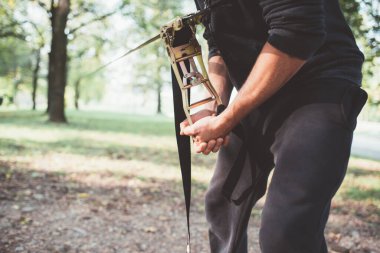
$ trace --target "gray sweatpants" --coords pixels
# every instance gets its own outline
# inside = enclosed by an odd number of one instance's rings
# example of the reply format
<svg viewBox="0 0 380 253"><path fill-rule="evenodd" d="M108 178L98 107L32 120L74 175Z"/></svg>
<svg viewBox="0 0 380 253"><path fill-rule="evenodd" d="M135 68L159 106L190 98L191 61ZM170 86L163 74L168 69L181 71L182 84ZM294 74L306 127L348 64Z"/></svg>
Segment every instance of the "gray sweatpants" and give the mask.
<svg viewBox="0 0 380 253"><path fill-rule="evenodd" d="M246 129L246 141L252 144L241 175L232 195L232 200L240 199L238 204L222 196L222 188L238 152L242 141L232 133L230 145L220 150L215 171L206 196L206 215L210 226L209 233L211 253L247 253L247 226L253 206L266 190L267 177L272 168L275 167L272 179L268 189L266 201L263 209L260 233L260 245L262 253L326 253L327 249L324 234L324 229L328 218L331 201L345 176L356 119L366 99L366 93L357 86L341 80L316 80L304 86L291 86L281 91L248 117L245 121Z"/></svg>

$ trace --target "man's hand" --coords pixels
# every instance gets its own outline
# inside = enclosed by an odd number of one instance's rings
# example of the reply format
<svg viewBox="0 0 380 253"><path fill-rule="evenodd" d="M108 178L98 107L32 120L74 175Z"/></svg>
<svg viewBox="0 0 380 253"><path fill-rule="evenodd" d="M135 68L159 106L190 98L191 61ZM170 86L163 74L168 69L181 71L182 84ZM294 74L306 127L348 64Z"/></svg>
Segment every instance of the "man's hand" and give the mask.
<svg viewBox="0 0 380 253"><path fill-rule="evenodd" d="M213 134L214 138L209 138L213 130L210 124L212 124L211 120L216 118L214 112L210 110L203 110L191 116L191 118L194 124L192 125L189 124L188 120L183 121L180 125L181 131L181 135L194 136L194 141L195 151L198 153L202 153L207 155L211 152L218 152L222 145L227 145L228 141L228 136L216 135ZM195 131L199 132L200 129L203 129L202 134L195 137Z"/></svg>
<svg viewBox="0 0 380 253"><path fill-rule="evenodd" d="M229 80L228 73L225 63L221 56L217 55L209 59L209 76L210 80L221 99L223 104L226 105L228 104L232 89L232 86ZM194 136L194 140L195 152L207 155L211 152L216 152L220 149L222 145L227 145L229 137L225 135L216 135L215 139L207 139L207 141L200 141L203 134L201 136L197 137ZM206 117L214 116L216 108L216 103L208 103L205 108L208 110L203 110L198 112L191 116L193 123L198 127L202 122L206 123L206 119L198 123L198 121ZM188 128L190 123L186 120L180 124L182 130L180 134L184 135L183 129Z"/></svg>

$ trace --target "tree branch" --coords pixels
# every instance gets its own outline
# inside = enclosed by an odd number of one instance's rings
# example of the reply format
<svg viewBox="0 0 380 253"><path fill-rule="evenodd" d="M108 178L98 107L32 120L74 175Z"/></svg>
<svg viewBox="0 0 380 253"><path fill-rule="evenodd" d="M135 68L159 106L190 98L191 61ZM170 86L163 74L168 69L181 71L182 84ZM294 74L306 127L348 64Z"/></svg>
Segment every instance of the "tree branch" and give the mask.
<svg viewBox="0 0 380 253"><path fill-rule="evenodd" d="M86 22L81 23L81 24L74 28L68 33L73 34L80 29L82 29L84 27L96 22L101 21L113 15L118 11L116 10L111 12L110 12L94 18Z"/></svg>
<svg viewBox="0 0 380 253"><path fill-rule="evenodd" d="M49 14L51 10L49 8L45 3L39 0L34 0L34 2L35 2L44 10Z"/></svg>
<svg viewBox="0 0 380 253"><path fill-rule="evenodd" d="M43 38L43 33L34 22L29 21L25 21L28 23L33 27L38 34L40 38Z"/></svg>
<svg viewBox="0 0 380 253"><path fill-rule="evenodd" d="M90 8L86 7L82 7L81 9L76 12L72 12L71 15L72 16L71 19L74 19L78 17L84 13L90 12L94 11Z"/></svg>
<svg viewBox="0 0 380 253"><path fill-rule="evenodd" d="M19 26L20 26L25 23L26 23L26 21L18 22L14 21L6 25L2 26L2 28L0 29L4 30L9 28L13 28Z"/></svg>
<svg viewBox="0 0 380 253"><path fill-rule="evenodd" d="M0 38L4 38L11 37L19 39L23 41L25 41L25 36L22 34L17 33L12 31L1 31L0 34Z"/></svg>

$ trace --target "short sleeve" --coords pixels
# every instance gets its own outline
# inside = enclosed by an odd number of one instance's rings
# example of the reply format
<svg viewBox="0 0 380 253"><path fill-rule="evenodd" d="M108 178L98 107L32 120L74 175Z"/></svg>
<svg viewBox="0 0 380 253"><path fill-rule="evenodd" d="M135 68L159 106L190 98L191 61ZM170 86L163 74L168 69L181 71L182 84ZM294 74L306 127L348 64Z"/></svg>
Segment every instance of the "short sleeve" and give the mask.
<svg viewBox="0 0 380 253"><path fill-rule="evenodd" d="M209 50L208 57L209 59L214 56L219 55L220 55L220 51L219 51L209 28L209 24L210 20L206 20L202 23L204 23L205 29L203 36L206 40L208 45L208 52ZM199 0L195 0L195 4L196 4L198 10L203 9L204 7L204 1Z"/></svg>
<svg viewBox="0 0 380 253"><path fill-rule="evenodd" d="M323 44L326 36L325 25L325 15L324 11L323 0L259 0L263 11L263 17L269 28L268 41L274 47L288 54L298 58L306 60L312 56Z"/></svg>

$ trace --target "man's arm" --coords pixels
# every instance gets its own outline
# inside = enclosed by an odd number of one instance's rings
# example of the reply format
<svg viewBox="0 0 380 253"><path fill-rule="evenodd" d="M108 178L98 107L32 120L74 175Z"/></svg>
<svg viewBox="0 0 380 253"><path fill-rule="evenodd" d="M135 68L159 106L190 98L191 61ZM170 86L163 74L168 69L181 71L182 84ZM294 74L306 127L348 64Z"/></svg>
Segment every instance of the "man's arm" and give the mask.
<svg viewBox="0 0 380 253"><path fill-rule="evenodd" d="M227 106L229 102L232 90L232 85L229 78L227 68L224 61L222 57L217 55L210 58L208 62L208 72L211 83L219 95L224 105ZM206 108L215 112L216 110L216 103L209 103Z"/></svg>
<svg viewBox="0 0 380 253"><path fill-rule="evenodd" d="M234 100L226 109L222 114L217 117L206 117L199 120L194 124L183 129L183 134L196 136L196 142L205 142L226 136L253 108L257 107L265 101L280 89L302 66L306 61L292 56L291 56L266 43L263 48L254 66L245 83L240 90Z"/></svg>
<svg viewBox="0 0 380 253"><path fill-rule="evenodd" d="M223 59L220 55L215 55L210 58L208 64L208 68L209 78L211 83L220 97L224 105L227 106L229 102L233 87L230 81L228 73L227 68ZM211 152L217 152L223 144L227 144L228 140L227 136L214 139L207 142L195 142L195 151L207 155ZM201 119L208 116L214 115L216 111L217 106L216 102L206 104L203 110L191 116L193 121L196 122ZM188 121L186 120L180 124L182 130L189 125Z"/></svg>
<svg viewBox="0 0 380 253"><path fill-rule="evenodd" d="M263 48L254 66L245 83L238 93L235 99L220 116L217 122L216 127L223 130L220 135L227 134L236 125L254 108L258 107L281 88L302 66L306 61L292 56L291 56L266 43Z"/></svg>

